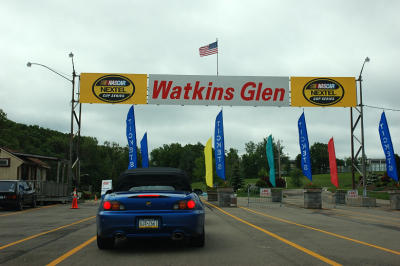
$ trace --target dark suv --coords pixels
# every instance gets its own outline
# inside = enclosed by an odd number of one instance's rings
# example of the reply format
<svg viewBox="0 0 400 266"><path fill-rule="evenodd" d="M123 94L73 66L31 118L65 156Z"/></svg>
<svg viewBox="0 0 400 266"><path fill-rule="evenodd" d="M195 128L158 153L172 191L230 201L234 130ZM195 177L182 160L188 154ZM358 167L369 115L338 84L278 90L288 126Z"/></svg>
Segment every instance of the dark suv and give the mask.
<svg viewBox="0 0 400 266"><path fill-rule="evenodd" d="M9 208L13 208L19 210L23 209L24 205L29 205L34 208L36 207L36 194L34 189L29 185L28 185L27 181L19 180L0 180L0 207Z"/></svg>

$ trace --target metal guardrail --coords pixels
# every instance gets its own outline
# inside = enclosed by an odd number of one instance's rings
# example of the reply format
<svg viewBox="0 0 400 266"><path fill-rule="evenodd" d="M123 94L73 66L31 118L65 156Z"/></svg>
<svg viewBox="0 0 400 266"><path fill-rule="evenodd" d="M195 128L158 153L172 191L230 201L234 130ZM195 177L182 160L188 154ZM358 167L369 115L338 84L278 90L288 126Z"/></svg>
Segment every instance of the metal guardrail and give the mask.
<svg viewBox="0 0 400 266"><path fill-rule="evenodd" d="M278 202L279 206L282 206L283 198L283 189L276 189L272 188L268 189L269 188L263 188L264 192L262 193L261 194L261 189L256 186L248 186L247 193L247 206L250 206L251 204L266 205L276 205ZM264 193L267 192L267 194Z"/></svg>

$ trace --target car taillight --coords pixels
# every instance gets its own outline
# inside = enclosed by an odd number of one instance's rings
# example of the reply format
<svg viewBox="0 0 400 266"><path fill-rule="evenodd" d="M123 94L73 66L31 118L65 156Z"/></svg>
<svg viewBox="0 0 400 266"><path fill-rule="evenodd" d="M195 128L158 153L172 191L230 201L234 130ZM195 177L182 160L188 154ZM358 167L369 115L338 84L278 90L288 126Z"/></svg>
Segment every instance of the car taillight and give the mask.
<svg viewBox="0 0 400 266"><path fill-rule="evenodd" d="M182 201L178 202L179 209L185 209L186 207L186 201Z"/></svg>
<svg viewBox="0 0 400 266"><path fill-rule="evenodd" d="M106 210L110 210L111 208L111 203L109 201L105 201L103 204L103 209Z"/></svg>
<svg viewBox="0 0 400 266"><path fill-rule="evenodd" d="M165 195L155 194L141 194L137 195L129 196L129 198L167 198L169 197Z"/></svg>
<svg viewBox="0 0 400 266"><path fill-rule="evenodd" d="M16 195L9 195L8 194L7 199L11 200L15 200L17 198Z"/></svg>
<svg viewBox="0 0 400 266"><path fill-rule="evenodd" d="M105 201L103 204L103 209L106 210L118 211L119 210L125 210L125 206L119 202L117 201Z"/></svg>
<svg viewBox="0 0 400 266"><path fill-rule="evenodd" d="M194 209L196 205L195 202L196 201L190 200L181 200L183 201L179 201L173 205L173 209L176 210L181 210Z"/></svg>
<svg viewBox="0 0 400 266"><path fill-rule="evenodd" d="M193 209L195 206L195 202L193 200L189 200L187 203L188 210L189 209Z"/></svg>

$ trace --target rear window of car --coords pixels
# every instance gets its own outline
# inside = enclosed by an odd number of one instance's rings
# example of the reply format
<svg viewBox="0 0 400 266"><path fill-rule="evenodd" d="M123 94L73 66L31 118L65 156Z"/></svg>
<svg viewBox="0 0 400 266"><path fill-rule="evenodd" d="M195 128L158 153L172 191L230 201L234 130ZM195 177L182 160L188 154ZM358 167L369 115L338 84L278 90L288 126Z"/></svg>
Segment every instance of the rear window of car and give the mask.
<svg viewBox="0 0 400 266"><path fill-rule="evenodd" d="M152 191L175 191L175 188L172 186L167 186L154 185L150 186L135 186L130 188L129 191L132 192Z"/></svg>
<svg viewBox="0 0 400 266"><path fill-rule="evenodd" d="M128 174L121 176L114 188L114 192L151 191L191 191L190 184L186 176L174 173L171 174L167 173L149 173L145 174L137 173Z"/></svg>
<svg viewBox="0 0 400 266"><path fill-rule="evenodd" d="M15 192L16 184L16 182L8 181L1 181L0 184L0 192Z"/></svg>

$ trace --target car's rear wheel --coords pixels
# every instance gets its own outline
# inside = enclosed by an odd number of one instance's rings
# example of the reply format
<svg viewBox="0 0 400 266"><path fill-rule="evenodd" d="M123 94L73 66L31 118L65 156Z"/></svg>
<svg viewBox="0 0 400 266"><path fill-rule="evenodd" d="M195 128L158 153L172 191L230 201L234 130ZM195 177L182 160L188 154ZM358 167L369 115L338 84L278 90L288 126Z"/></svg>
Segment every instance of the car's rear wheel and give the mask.
<svg viewBox="0 0 400 266"><path fill-rule="evenodd" d="M33 197L31 205L32 208L36 208L37 204L36 203L36 197Z"/></svg>
<svg viewBox="0 0 400 266"><path fill-rule="evenodd" d="M201 235L195 236L190 239L190 245L194 247L204 247L205 243L205 232L203 227L203 231Z"/></svg>
<svg viewBox="0 0 400 266"><path fill-rule="evenodd" d="M99 249L112 249L114 246L114 238L104 238L97 235L97 245Z"/></svg>
<svg viewBox="0 0 400 266"><path fill-rule="evenodd" d="M17 203L16 208L18 211L22 211L23 210L23 206L22 199L18 199L20 200L17 200Z"/></svg>

